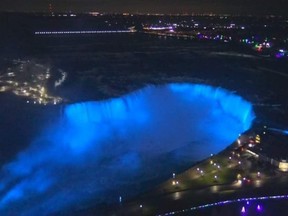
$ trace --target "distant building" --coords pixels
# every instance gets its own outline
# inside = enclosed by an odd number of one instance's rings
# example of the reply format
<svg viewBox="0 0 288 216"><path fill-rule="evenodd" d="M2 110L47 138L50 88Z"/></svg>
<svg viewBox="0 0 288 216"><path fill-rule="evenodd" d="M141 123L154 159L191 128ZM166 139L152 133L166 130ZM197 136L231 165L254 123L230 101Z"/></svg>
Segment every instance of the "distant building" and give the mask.
<svg viewBox="0 0 288 216"><path fill-rule="evenodd" d="M254 138L253 143L253 145L248 145L246 151L259 159L259 160L266 161L277 167L280 171L288 172L288 136L281 130L264 127L262 131L259 131L261 135L257 134Z"/></svg>

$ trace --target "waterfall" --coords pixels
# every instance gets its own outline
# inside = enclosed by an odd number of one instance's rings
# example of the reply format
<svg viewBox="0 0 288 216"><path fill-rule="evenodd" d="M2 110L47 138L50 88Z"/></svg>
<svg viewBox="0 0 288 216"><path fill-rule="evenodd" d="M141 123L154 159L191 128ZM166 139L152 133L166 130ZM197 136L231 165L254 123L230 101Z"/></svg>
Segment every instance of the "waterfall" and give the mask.
<svg viewBox="0 0 288 216"><path fill-rule="evenodd" d="M135 178L139 184L148 180L156 180L174 171L178 159L188 164L201 160L224 149L236 139L238 134L250 128L254 115L251 103L226 90L205 85L171 83L159 86L149 86L121 97L102 101L94 101L71 104L64 107L58 121L48 128L44 128L42 134L37 135L29 148L20 152L16 158L2 167L0 185L0 214L13 211L19 215L47 215L71 208L77 203L84 204L92 200L113 202L118 200L119 194L126 197L137 194L138 190L134 183ZM164 163L159 163L159 158L174 158ZM157 169L157 176L153 169Z"/></svg>

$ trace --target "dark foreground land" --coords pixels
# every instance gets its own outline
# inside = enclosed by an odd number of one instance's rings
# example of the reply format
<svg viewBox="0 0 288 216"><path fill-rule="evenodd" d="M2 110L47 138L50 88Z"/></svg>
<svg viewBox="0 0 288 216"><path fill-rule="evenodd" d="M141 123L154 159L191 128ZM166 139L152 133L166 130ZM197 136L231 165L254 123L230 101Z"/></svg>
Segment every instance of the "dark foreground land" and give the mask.
<svg viewBox="0 0 288 216"><path fill-rule="evenodd" d="M288 211L284 206L288 203L287 198L266 200L266 197L273 196L284 195L288 195L287 179L288 181L288 174L280 171L266 162L262 162L255 158L251 155L240 150L235 150L236 143L217 155L214 155L202 162L197 164L184 172L176 175L165 182L157 186L150 191L129 201L129 199L115 205L113 210L106 209L108 215L165 215L166 213L180 215L213 215L218 216L223 215L243 215L241 211L244 205L247 215L274 215L276 211L278 215L286 215ZM229 204L223 204L215 206L191 210L190 208L223 201L232 200L237 201ZM263 197L258 200L248 200L238 201L236 199L251 198L256 198ZM94 211L86 213L89 215L95 215Z"/></svg>

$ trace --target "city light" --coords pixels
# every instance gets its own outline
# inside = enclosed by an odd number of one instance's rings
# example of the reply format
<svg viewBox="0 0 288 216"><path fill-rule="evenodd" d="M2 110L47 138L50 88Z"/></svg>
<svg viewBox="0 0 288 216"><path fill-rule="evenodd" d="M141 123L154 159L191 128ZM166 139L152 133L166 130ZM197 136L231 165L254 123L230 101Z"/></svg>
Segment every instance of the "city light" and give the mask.
<svg viewBox="0 0 288 216"><path fill-rule="evenodd" d="M64 100L63 98L51 95L47 89L47 84L50 78L50 68L44 65L39 64L35 62L27 60L27 61L18 60L14 60L11 68L8 68L7 73L0 77L0 81L4 86L0 87L0 92L10 91L14 93L14 94L18 96L27 98L26 103L38 104L42 105L53 104L55 105L63 102ZM61 79L62 83L65 81ZM10 72L12 70L15 72Z"/></svg>

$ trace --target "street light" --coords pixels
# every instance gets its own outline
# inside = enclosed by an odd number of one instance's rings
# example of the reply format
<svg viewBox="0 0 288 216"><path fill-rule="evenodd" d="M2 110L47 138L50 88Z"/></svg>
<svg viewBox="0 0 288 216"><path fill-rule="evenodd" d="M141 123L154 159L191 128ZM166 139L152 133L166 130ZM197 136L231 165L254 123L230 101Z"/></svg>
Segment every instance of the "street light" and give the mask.
<svg viewBox="0 0 288 216"><path fill-rule="evenodd" d="M172 181L172 185L178 185L180 183L177 181Z"/></svg>

